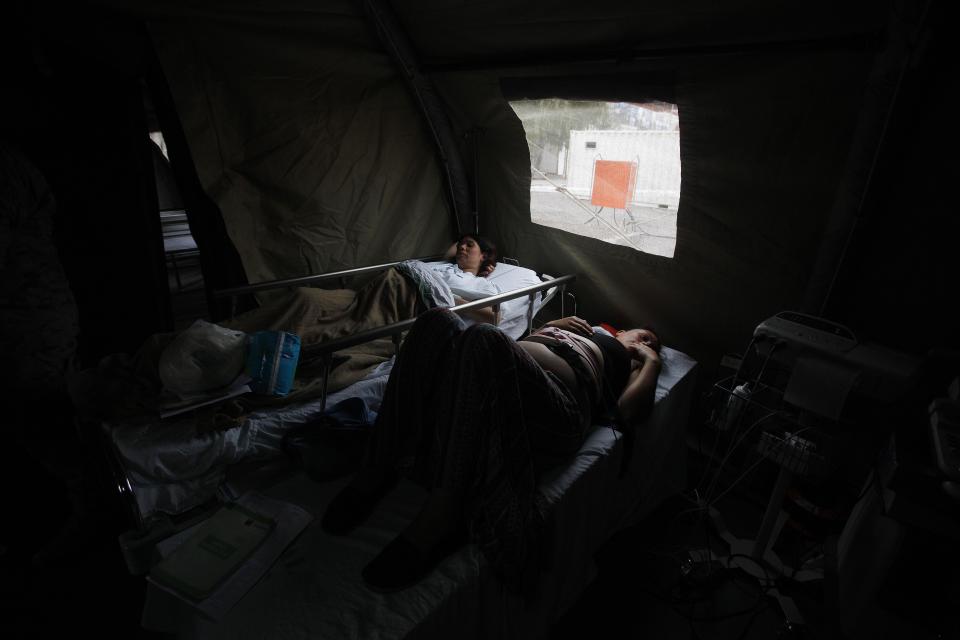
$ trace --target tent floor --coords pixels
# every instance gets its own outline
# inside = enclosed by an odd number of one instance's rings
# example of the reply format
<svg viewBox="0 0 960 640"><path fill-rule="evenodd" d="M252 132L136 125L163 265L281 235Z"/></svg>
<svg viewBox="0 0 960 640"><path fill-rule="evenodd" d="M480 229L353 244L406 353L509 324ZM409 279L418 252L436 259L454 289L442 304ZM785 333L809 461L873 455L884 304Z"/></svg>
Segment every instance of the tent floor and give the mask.
<svg viewBox="0 0 960 640"><path fill-rule="evenodd" d="M547 640L564 640L568 638L609 637L662 639L743 640L756 639L851 640L948 637L923 626L923 613L911 612L910 620L873 602L868 605L854 630L844 631L825 603L825 580L813 580L802 583L778 579L776 589L793 602L803 619L803 625L788 624L779 601L763 591L760 581L741 569L725 570L724 562L689 564L690 552L710 548L715 557L725 557L731 550L709 521L690 511L694 503L678 495L664 503L644 521L613 536L596 555L598 576L577 602L552 628ZM762 491L769 491L773 478L755 477L753 482L741 482L741 491L732 491L715 505L727 530L739 539L749 539L756 533L765 508ZM784 561L810 550L811 539L785 527L773 548ZM690 452L688 487L696 486L704 472L695 450Z"/></svg>
<svg viewBox="0 0 960 640"><path fill-rule="evenodd" d="M717 554L726 553L722 540L701 520L685 512L691 504L681 496L668 501L643 522L614 536L597 554L599 574L580 599L552 629L548 639L605 637L660 638L802 638L806 639L915 638L935 637L917 625L882 609L873 610L863 629L847 637L833 632L824 614L822 581L778 585L780 591L792 598L807 623L792 634L785 633L784 616L776 600L765 596L757 580L742 572L725 572L720 564L713 568L714 577L705 576L706 565L695 566L681 581L680 568L689 551L710 545ZM4 548L0 549L0 637L15 639L75 634L81 630L94 631L98 637L158 640L165 637L140 629L139 618L145 591L144 579L128 575L115 538L120 516L107 506L94 507L89 514L90 525L68 533L65 555L43 570L30 564L31 554L52 540L68 510L65 501L57 498L56 480L39 469L32 469L30 489L8 495L7 514L21 514L19 528L5 526ZM755 531L764 508L745 492L732 492L718 505L729 531L745 538ZM692 459L690 467L691 487L698 481L702 471ZM45 514L29 507L40 496L47 496ZM785 533L780 538L786 546L791 538ZM789 557L789 549L779 547L783 557Z"/></svg>

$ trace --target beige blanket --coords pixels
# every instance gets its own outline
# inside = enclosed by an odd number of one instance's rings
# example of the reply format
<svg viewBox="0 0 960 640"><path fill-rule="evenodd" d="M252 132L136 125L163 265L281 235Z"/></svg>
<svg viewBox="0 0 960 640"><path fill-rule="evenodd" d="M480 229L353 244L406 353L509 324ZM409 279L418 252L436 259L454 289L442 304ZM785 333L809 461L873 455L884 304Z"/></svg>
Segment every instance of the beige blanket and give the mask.
<svg viewBox="0 0 960 640"><path fill-rule="evenodd" d="M301 338L302 351L293 388L288 395L281 397L260 396L249 394L235 400L245 410L303 401L320 396L323 389L323 364L321 359L310 354L310 345L415 317L419 309L419 288L393 268L378 275L357 291L298 288L285 295L274 296L269 304L217 324L250 333L260 330L283 330L295 333ZM98 366L74 374L68 381L70 394L80 415L92 419L123 419L157 414L161 384L158 374L158 363L163 350L178 334L164 333L151 336L132 357L125 354L114 354L102 360ZM382 338L335 353L327 391L332 393L364 378L373 368L393 356L394 348L390 338ZM205 411L215 417L218 407L214 406Z"/></svg>
<svg viewBox="0 0 960 640"><path fill-rule="evenodd" d="M393 268L378 275L357 291L341 289L331 290L303 287L293 290L286 296L276 298L268 304L219 324L226 327L250 333L260 330L282 330L297 334L301 339L301 354L293 389L285 397L245 396L242 402L251 406L265 406L297 402L319 396L323 387L322 359L311 356L309 346L415 317L421 307L418 294L418 287ZM390 338L383 338L335 353L327 389L329 394L360 380L373 368L393 356L394 348Z"/></svg>

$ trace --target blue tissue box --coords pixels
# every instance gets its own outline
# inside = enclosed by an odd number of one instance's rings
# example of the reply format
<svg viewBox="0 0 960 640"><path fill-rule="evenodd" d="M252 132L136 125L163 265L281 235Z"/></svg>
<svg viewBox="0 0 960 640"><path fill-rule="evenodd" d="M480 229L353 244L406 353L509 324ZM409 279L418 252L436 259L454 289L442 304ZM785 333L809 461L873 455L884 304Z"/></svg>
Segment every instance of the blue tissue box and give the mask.
<svg viewBox="0 0 960 640"><path fill-rule="evenodd" d="M291 390L299 357L301 342L297 334L281 331L259 331L250 335L247 355L246 372L252 379L250 386L254 393L277 396L284 396Z"/></svg>

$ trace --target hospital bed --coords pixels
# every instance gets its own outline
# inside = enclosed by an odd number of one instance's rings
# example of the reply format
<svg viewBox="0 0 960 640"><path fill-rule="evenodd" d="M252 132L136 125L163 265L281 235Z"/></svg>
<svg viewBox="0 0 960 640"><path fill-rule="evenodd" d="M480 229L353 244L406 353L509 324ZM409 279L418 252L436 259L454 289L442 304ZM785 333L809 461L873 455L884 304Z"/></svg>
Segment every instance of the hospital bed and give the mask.
<svg viewBox="0 0 960 640"><path fill-rule="evenodd" d="M593 554L610 535L649 514L662 500L682 490L686 481L684 432L693 398L696 363L682 352L664 346L654 409L630 441L607 425L595 425L570 463L543 475L540 488L554 510L555 534L549 553L552 568L542 577L536 602L530 603L502 589L479 551L470 544L448 558L419 585L393 595L378 595L364 587L359 570L401 531L417 511L424 495L420 488L404 480L352 536L336 537L324 533L318 523L327 504L348 481L348 477L319 483L286 464L280 453L285 430L318 419L324 409L347 397L361 398L376 410L393 361L378 366L364 380L312 403L252 414L241 427L207 437L192 463L182 456L184 439L189 440L191 428L166 424L164 433L134 424L111 432L110 443L118 465L124 464L126 499L141 526L120 537L131 571L142 574L156 558L143 555L157 541L202 519L213 504L236 498L251 489L305 509L315 517L268 572L225 616L213 620L150 584L141 622L148 629L188 637L362 638L441 637L538 637L573 604L594 575ZM567 276L462 306L481 307L494 298L512 297L525 307L518 336L528 330L540 305L529 306L538 285L557 295L573 276ZM154 475L186 476L178 482L163 483L140 475L145 463L134 461L136 448L152 450ZM325 345L333 351L353 341L386 335L402 326L378 330ZM217 470L212 476L194 473L199 467ZM622 475L623 456L631 458L626 474ZM160 466L183 462L181 470Z"/></svg>
<svg viewBox="0 0 960 640"><path fill-rule="evenodd" d="M153 416L101 423L100 433L114 485L132 528L122 537L131 571L143 563L139 556L146 552L151 542L184 526L234 494L227 479L248 476L252 470L274 462L283 463L283 435L294 428L316 422L328 407L345 398L361 398L373 412L378 407L392 363L392 358L373 369L361 381L328 395L325 387L320 398L305 402L253 411L237 427L200 434L190 416L160 420ZM495 304L501 311L500 329L515 339L531 329L534 317L549 301L558 296L563 307L564 292L575 276L554 277L503 261L489 278L505 292L451 308L460 312ZM324 274L261 283L217 292L234 300L241 295L275 289L306 286L335 279L344 287L348 277L384 271L400 263L393 262ZM411 319L311 346L311 356L325 359L325 379L337 351L390 335L398 347L400 336L416 319Z"/></svg>
<svg viewBox="0 0 960 640"><path fill-rule="evenodd" d="M567 464L545 473L539 485L552 509L555 535L549 547L550 569L540 577L536 599L529 601L502 588L478 548L469 544L445 559L421 583L397 593L382 595L367 588L360 577L361 570L417 513L426 493L406 480L384 498L367 521L347 536L330 536L318 524L327 505L349 478L318 483L297 472L264 489L263 495L297 505L313 515L313 520L242 599L221 617L211 618L150 583L141 620L146 629L186 638L275 638L281 640L313 638L542 638L557 619L575 602L596 574L593 555L613 533L638 522L668 497L683 490L686 478L684 433L694 393L696 363L682 352L662 347L663 366L652 413L640 427L628 452L625 439L606 424L593 427L576 456ZM626 475L620 475L624 455L632 456Z"/></svg>

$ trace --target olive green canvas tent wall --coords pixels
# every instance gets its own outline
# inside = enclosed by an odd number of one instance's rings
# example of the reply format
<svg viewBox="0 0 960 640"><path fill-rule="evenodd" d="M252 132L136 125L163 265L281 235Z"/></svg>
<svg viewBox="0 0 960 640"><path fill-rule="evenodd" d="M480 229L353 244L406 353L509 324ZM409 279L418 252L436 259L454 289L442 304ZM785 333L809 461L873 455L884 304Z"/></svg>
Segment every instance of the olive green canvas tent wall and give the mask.
<svg viewBox="0 0 960 640"><path fill-rule="evenodd" d="M207 283L255 282L435 253L461 228L472 228L475 202L481 232L497 240L502 252L549 274L576 273L580 315L621 325L642 322L659 327L666 343L686 351L711 368L725 352L742 350L757 322L785 308L822 313L882 340L892 325L927 328L909 348L920 351L948 340L951 321L933 295L947 283L945 197L932 183L941 170L931 154L937 135L922 114L943 90L928 80L940 73L936 12L920 1L891 7L870 3L788 2L585 3L289 1L214 3L146 2L99 7L145 28L146 41L170 96L200 187L243 269L226 278L227 259L205 263ZM675 256L668 259L537 225L530 221L530 159L522 125L507 100L548 97L620 100L666 99L679 107L682 178ZM428 88L448 127L442 156L409 78ZM886 249L894 237L910 246L892 263ZM121 46L73 42L71 48L98 47L121 59ZM878 232L906 216L915 221L908 231ZM407 68L397 64L394 43L408 44ZM378 14L390 17L392 33L377 29ZM450 186L451 165L469 184Z"/></svg>

